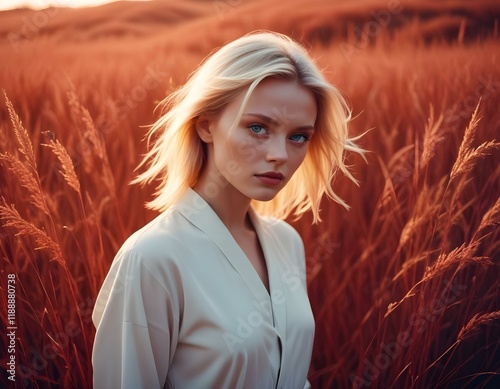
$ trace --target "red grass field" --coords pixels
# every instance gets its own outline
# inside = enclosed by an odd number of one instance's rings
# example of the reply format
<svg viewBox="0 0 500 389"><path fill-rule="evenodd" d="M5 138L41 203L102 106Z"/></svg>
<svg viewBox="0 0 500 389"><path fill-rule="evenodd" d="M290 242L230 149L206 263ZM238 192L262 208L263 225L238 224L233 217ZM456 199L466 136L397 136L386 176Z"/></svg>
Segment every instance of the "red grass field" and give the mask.
<svg viewBox="0 0 500 389"><path fill-rule="evenodd" d="M304 238L307 258L309 291L317 326L315 347L309 378L314 388L425 388L500 387L500 158L498 138L500 123L500 45L498 31L500 5L495 1L337 1L191 0L183 2L168 1L117 3L90 9L54 8L40 11L22 10L0 12L0 87L5 90L0 106L1 323L0 350L2 370L8 370L9 345L15 344L16 382L9 381L2 371L0 387L55 388L91 388L92 369L90 359L94 330L90 316L98 290L116 252L126 238L156 215L143 207L154 189L128 185L144 150L145 127L159 116L152 111L157 102L183 82L196 65L216 47L255 29L270 29L288 34L308 46L329 79L346 94L353 109L352 135L370 130L360 143L368 151L368 162L347 156L360 187L340 178L335 183L338 193L352 206L349 211L325 200L322 212L323 222L311 227L311 216L292 222ZM16 314L8 310L9 280L15 280ZM14 344L8 336L9 318L16 323Z"/></svg>

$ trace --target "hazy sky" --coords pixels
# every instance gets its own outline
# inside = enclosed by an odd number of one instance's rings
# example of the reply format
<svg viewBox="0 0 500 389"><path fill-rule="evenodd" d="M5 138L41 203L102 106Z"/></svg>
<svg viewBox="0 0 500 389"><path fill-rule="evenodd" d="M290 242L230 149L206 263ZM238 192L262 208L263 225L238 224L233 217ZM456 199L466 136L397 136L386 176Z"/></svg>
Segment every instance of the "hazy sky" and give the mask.
<svg viewBox="0 0 500 389"><path fill-rule="evenodd" d="M32 8L39 9L46 8L50 6L78 7L92 6L111 2L113 2L109 0L1 0L0 5L0 10L12 9L26 6Z"/></svg>

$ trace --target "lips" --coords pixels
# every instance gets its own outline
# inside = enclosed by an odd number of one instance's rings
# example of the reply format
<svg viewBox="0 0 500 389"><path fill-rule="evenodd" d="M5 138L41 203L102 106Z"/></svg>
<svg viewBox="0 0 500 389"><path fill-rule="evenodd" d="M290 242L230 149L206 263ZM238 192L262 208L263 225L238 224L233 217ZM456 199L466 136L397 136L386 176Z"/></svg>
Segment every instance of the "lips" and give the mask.
<svg viewBox="0 0 500 389"><path fill-rule="evenodd" d="M262 183L268 186L276 186L282 183L282 182L284 178L283 174L276 172L266 172L264 173L255 175Z"/></svg>
<svg viewBox="0 0 500 389"><path fill-rule="evenodd" d="M272 172L261 173L263 174L257 174L258 177L266 177L278 179L283 180L284 177L283 174L282 174L278 172L274 172L270 171Z"/></svg>

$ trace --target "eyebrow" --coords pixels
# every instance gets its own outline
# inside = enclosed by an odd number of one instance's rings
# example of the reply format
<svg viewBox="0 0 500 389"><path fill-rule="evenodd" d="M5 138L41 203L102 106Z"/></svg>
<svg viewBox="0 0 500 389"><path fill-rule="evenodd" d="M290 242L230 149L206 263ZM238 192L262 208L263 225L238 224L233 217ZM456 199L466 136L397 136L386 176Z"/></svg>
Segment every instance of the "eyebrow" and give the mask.
<svg viewBox="0 0 500 389"><path fill-rule="evenodd" d="M252 116L257 117L269 124L271 124L275 126L279 126L279 122L263 114L255 113L245 113L241 115L243 116ZM301 131L310 130L314 131L315 127L312 125L305 125L297 128L295 129Z"/></svg>

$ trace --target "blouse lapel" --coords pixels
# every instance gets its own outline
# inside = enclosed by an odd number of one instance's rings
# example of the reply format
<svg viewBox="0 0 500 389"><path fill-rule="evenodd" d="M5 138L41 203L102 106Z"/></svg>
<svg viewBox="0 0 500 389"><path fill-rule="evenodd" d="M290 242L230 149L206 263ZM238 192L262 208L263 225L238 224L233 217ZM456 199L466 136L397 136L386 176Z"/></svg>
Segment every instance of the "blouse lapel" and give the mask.
<svg viewBox="0 0 500 389"><path fill-rule="evenodd" d="M215 212L205 200L192 189L188 188L180 202L176 205L176 209L194 225L205 233L221 251L234 268L239 274L256 299L258 303L262 304L262 302L269 300L269 295L264 285L250 262L229 231ZM272 321L272 313L268 312L269 317ZM266 262L269 267L267 259Z"/></svg>
<svg viewBox="0 0 500 389"><path fill-rule="evenodd" d="M272 233L270 224L263 221L251 207L248 212L258 236L265 258L268 272L271 294L271 303L274 320L274 326L280 341L281 349L280 358L281 360L277 388L281 387L281 383L283 380L285 365L284 360L287 348L286 335L286 300L287 292L282 278L285 274L284 273L288 267L286 260L289 256L289 252L290 248L286 248L283 242L278 239L274 238L275 234Z"/></svg>
<svg viewBox="0 0 500 389"><path fill-rule="evenodd" d="M272 313L265 309L276 330L281 346L281 358L280 369L277 388L283 380L283 371L285 366L283 362L286 351L286 300L287 292L283 281L284 273L288 268L286 261L289 255L290 248L285 247L283 242L276 239L269 223L264 222L258 214L250 207L249 215L258 237L265 258L268 274L271 294L269 295L264 285L247 257L218 216L208 203L192 189L188 188L182 199L175 208L194 225L201 230L214 242L241 277L253 295L260 304L271 301ZM263 307L269 305L264 303Z"/></svg>
<svg viewBox="0 0 500 389"><path fill-rule="evenodd" d="M283 269L286 268L286 264L282 264L283 260L288 256L286 250L283 246L283 242L273 239L274 235L270 229L270 225L265 223L251 207L249 210L250 217L259 239L264 255L268 272L271 295L271 301L276 330L284 340L286 328L286 308L285 299L286 293L282 279L283 273Z"/></svg>

